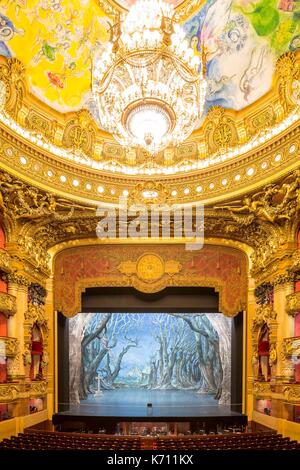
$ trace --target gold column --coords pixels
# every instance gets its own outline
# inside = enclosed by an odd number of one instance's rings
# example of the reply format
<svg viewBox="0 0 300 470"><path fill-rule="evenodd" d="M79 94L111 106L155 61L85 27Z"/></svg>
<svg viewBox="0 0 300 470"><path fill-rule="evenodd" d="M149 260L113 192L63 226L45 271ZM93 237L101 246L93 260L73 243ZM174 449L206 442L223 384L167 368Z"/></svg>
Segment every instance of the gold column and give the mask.
<svg viewBox="0 0 300 470"><path fill-rule="evenodd" d="M273 365L273 375L275 375L276 382L285 381L291 381L294 376L294 367L291 362L284 359L283 350L283 340L284 338L293 336L294 330L294 318L287 314L286 309L286 296L292 293L294 289L293 282L287 282L289 283L279 284L274 287L274 309L277 314L276 320L278 324L277 333L277 359L276 370Z"/></svg>
<svg viewBox="0 0 300 470"><path fill-rule="evenodd" d="M8 293L16 297L16 314L8 318L8 336L17 338L19 342L19 350L15 358L9 361L8 368L8 380L17 380L25 378L25 373L23 357L24 351L24 315L27 309L28 299L28 286L24 283L9 282L8 289Z"/></svg>
<svg viewBox="0 0 300 470"><path fill-rule="evenodd" d="M49 330L48 345L48 365L46 370L47 374L47 399L48 419L52 419L52 416L54 412L54 402L55 368L55 337L54 332L55 328L54 309L54 303L53 280L53 276L46 281L47 298L46 296L45 312L48 323Z"/></svg>
<svg viewBox="0 0 300 470"><path fill-rule="evenodd" d="M250 422L252 419L253 409L254 405L253 390L254 375L253 368L253 362L252 360L254 351L252 349L252 329L251 329L255 315L256 309L256 300L254 294L255 285L254 281L251 277L249 280L248 297L247 319L246 354L246 359L247 363L246 368L248 377L247 378L246 412Z"/></svg>

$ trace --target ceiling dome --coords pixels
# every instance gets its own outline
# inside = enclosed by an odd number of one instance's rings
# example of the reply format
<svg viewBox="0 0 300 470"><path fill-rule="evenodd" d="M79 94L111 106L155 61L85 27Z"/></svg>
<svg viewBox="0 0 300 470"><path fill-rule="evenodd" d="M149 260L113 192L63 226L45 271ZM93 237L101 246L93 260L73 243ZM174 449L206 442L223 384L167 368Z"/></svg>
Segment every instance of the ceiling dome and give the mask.
<svg viewBox="0 0 300 470"><path fill-rule="evenodd" d="M29 0L25 2L3 2L0 14L0 88L1 125L28 145L28 153L17 155L12 147L7 150L8 165L18 165L25 176L42 181L44 186L60 185L63 193L68 184L68 192L80 193L81 197L102 198L112 201L123 191L130 191L136 180L166 179L170 182L169 193L182 194L184 202L223 194L262 179L270 171L287 164L285 157L291 162L295 151L286 153L275 149L274 144L297 126L299 109L299 80L298 71L300 38L299 15L294 2L274 4L266 0L251 2L246 0L187 1L169 1L175 9L176 21L180 24L195 55L205 55L207 89L204 105L204 115L193 134L181 145L169 147L154 157L143 150L128 148L118 144L111 134L102 130L92 90L91 70L94 59L100 57L111 37L110 30L119 14L123 19L134 2L129 0L52 0L48 2ZM138 132L140 112L152 126L153 131L163 135L170 130L171 122L169 110L158 113L155 104L149 103L133 112L127 112L125 125L133 135ZM269 159L263 157L263 152L273 152ZM101 193L97 187L105 188ZM11 87L12 93L6 92Z"/></svg>

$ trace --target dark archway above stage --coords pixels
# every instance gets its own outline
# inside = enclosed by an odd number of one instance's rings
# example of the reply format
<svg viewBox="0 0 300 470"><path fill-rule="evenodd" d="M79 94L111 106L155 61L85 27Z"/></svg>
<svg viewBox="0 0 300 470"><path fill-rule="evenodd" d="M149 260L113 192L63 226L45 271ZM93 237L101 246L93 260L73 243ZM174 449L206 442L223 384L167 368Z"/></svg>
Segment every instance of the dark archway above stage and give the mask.
<svg viewBox="0 0 300 470"><path fill-rule="evenodd" d="M214 313L219 311L219 294L215 292L213 288L209 288L193 287L189 288L183 287L168 287L162 291L157 293L142 293L130 287L119 288L88 288L82 295L82 312L154 312L158 313L162 312L183 312L187 311L191 312L204 313L210 312Z"/></svg>

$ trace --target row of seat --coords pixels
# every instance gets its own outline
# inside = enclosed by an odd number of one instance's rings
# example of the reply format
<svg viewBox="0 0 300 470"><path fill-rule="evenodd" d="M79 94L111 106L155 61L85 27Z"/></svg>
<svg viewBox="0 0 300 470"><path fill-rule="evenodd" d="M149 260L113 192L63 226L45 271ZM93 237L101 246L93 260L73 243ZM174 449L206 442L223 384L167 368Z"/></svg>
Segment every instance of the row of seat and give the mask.
<svg viewBox="0 0 300 470"><path fill-rule="evenodd" d="M109 438L105 437L88 437L71 434L71 435L56 433L57 432L50 433L39 432L24 434L20 432L18 436L14 436L9 439L4 439L0 444L0 450L10 449L29 450L102 450L125 451L131 451L140 450L141 446L140 439L132 438L124 439L120 439L113 437Z"/></svg>
<svg viewBox="0 0 300 470"><path fill-rule="evenodd" d="M147 439L138 437L136 438L120 436L97 436L93 435L87 436L71 433L46 432L40 431L39 432L21 433L8 439L4 439L0 444L0 450L84 450L136 451L148 448L150 443ZM227 450L300 450L300 444L273 432L258 432L254 433L249 433L225 435L191 436L193 437L173 437L167 436L151 439L151 448L163 451L168 450L178 451L189 450L205 451L210 450L214 451Z"/></svg>
<svg viewBox="0 0 300 470"><path fill-rule="evenodd" d="M300 444L274 432L275 433L248 433L227 435L205 436L201 436L198 438L161 438L156 440L155 448L159 450L226 450L272 450L300 450Z"/></svg>

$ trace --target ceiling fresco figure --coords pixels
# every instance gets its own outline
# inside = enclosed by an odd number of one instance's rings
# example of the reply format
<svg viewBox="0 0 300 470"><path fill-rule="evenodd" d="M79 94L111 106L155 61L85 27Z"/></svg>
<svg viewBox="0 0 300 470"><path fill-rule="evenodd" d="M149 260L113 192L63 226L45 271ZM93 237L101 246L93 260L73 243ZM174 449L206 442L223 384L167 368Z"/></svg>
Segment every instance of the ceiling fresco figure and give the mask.
<svg viewBox="0 0 300 470"><path fill-rule="evenodd" d="M9 57L18 57L25 67L31 90L40 99L59 111L65 112L86 107L95 115L91 90L91 64L99 56L110 36L109 25L113 22L95 0L75 0L71 2L64 0L5 0L0 7L0 54ZM185 20L184 27L190 45L196 54L204 57L206 61L206 73L208 84L205 110L217 105L238 110L254 102L268 92L271 87L276 59L285 52L290 50L295 51L300 47L300 13L298 3L282 0L262 0L254 2L247 0L207 0L192 17ZM122 0L111 3L128 9L134 4L135 0ZM176 7L181 4L180 0L169 1ZM29 46L24 48L24 42Z"/></svg>

